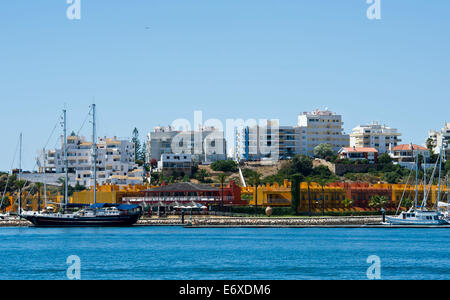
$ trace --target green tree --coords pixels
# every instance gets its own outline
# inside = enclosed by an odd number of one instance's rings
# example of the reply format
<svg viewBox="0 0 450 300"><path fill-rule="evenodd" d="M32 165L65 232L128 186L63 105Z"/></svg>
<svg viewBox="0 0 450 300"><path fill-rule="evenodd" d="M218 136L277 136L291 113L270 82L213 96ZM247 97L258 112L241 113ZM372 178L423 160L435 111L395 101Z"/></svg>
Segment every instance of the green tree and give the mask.
<svg viewBox="0 0 450 300"><path fill-rule="evenodd" d="M206 182L206 178L211 176L210 175L205 169L200 169L195 173L194 178L198 180L199 182L204 183Z"/></svg>
<svg viewBox="0 0 450 300"><path fill-rule="evenodd" d="M59 193L62 195L66 194L65 193L65 178L63 177L59 177L61 178L58 178L57 182L58 182L60 186L59 189Z"/></svg>
<svg viewBox="0 0 450 300"><path fill-rule="evenodd" d="M331 144L325 143L324 144L320 144L314 148L314 155L319 158L324 159L328 157L328 158L332 156L333 156L334 152Z"/></svg>
<svg viewBox="0 0 450 300"><path fill-rule="evenodd" d="M396 184L400 181L401 177L402 176L395 172L388 172L383 175L383 180L390 184Z"/></svg>
<svg viewBox="0 0 450 300"><path fill-rule="evenodd" d="M435 144L434 140L432 138L428 138L426 142L426 146L428 150L429 150L431 154L434 154L434 150Z"/></svg>
<svg viewBox="0 0 450 300"><path fill-rule="evenodd" d="M378 158L378 163L381 164L391 164L392 162L392 158L388 155L390 154L385 153L383 154L381 154Z"/></svg>
<svg viewBox="0 0 450 300"><path fill-rule="evenodd" d="M25 187L27 182L24 180L19 180L15 181L15 186L18 190L26 188Z"/></svg>
<svg viewBox="0 0 450 300"><path fill-rule="evenodd" d="M302 176L301 174L296 174L292 176L291 191L291 202L292 210L297 214L298 210L300 203L301 190L300 187Z"/></svg>
<svg viewBox="0 0 450 300"><path fill-rule="evenodd" d="M21 191L25 188L27 182L24 180L17 180L16 182L15 180L15 185L16 189L20 192ZM22 204L23 199L19 202L21 202L21 206Z"/></svg>
<svg viewBox="0 0 450 300"><path fill-rule="evenodd" d="M258 173L257 173L253 175L251 179L251 183L255 188L255 212L257 215L258 207L258 186L261 182L261 175Z"/></svg>
<svg viewBox="0 0 450 300"><path fill-rule="evenodd" d="M75 186L74 188L73 186L72 193L73 195L73 192L80 192L86 190L86 187L82 185L78 182L77 182Z"/></svg>
<svg viewBox="0 0 450 300"><path fill-rule="evenodd" d="M445 173L449 174L450 172L450 159L447 159L447 160L444 166Z"/></svg>
<svg viewBox="0 0 450 300"><path fill-rule="evenodd" d="M242 174L247 181L251 180L251 178L257 174L258 174L258 172L248 168L246 168L242 170Z"/></svg>
<svg viewBox="0 0 450 300"><path fill-rule="evenodd" d="M142 165L144 160L143 159L141 149L141 143L139 139L139 132L137 128L134 128L132 135L132 143L134 144L135 148L135 157L136 163L140 162L140 165Z"/></svg>
<svg viewBox="0 0 450 300"><path fill-rule="evenodd" d="M372 197L369 203L369 206L375 208L384 208L386 204L388 201L386 197L384 196L376 195Z"/></svg>
<svg viewBox="0 0 450 300"><path fill-rule="evenodd" d="M41 192L43 185L43 183L37 182L35 183L34 184L34 188L36 189L38 196L38 211L41 211Z"/></svg>
<svg viewBox="0 0 450 300"><path fill-rule="evenodd" d="M218 178L221 185L221 208L223 211L224 205L224 184L228 176L224 173L220 174L219 174Z"/></svg>
<svg viewBox="0 0 450 300"><path fill-rule="evenodd" d="M311 202L312 201L311 197L311 193L310 188L312 183L312 179L311 177L307 177L305 180L305 181L307 184L308 201L308 212L310 217L312 215L312 211Z"/></svg>
<svg viewBox="0 0 450 300"><path fill-rule="evenodd" d="M6 208L10 206L11 204L11 202L9 198L5 196L6 197L2 197L0 201L0 210L4 212L6 212Z"/></svg>
<svg viewBox="0 0 450 300"><path fill-rule="evenodd" d="M344 207L348 209L349 208L353 205L353 199L347 198L346 197L343 201Z"/></svg>
<svg viewBox="0 0 450 300"><path fill-rule="evenodd" d="M144 162L145 164L146 160L147 152L147 147L145 143L142 143L141 149L140 152L140 156L141 160L145 161Z"/></svg>
<svg viewBox="0 0 450 300"><path fill-rule="evenodd" d="M322 214L325 215L325 186L327 185L328 181L325 179L323 178L318 180L318 184L321 186L322 194Z"/></svg>
<svg viewBox="0 0 450 300"><path fill-rule="evenodd" d="M402 199L402 201L401 206L407 208L411 208L413 205L413 200L412 200L409 198L404 198L406 199Z"/></svg>
<svg viewBox="0 0 450 300"><path fill-rule="evenodd" d="M222 161L217 161L211 164L211 166L210 166L213 171L220 172L237 172L238 170L238 165L235 161L229 160L220 160Z"/></svg>
<svg viewBox="0 0 450 300"><path fill-rule="evenodd" d="M87 189L86 188L86 187L79 184L81 183L77 182L75 186L68 185L68 197L72 197L75 192L79 192ZM61 177L56 181L60 184L59 189L59 193L62 195L66 194L65 193L65 178L63 177Z"/></svg>
<svg viewBox="0 0 450 300"><path fill-rule="evenodd" d="M294 173L299 173L303 175L304 176L308 176L312 173L313 167L312 159L309 157L305 155L297 155L293 158L292 162L292 166L294 170Z"/></svg>
<svg viewBox="0 0 450 300"><path fill-rule="evenodd" d="M312 177L320 179L325 179L329 180L332 179L333 175L333 174L329 169L329 168L323 165L322 165L315 167L312 171Z"/></svg>

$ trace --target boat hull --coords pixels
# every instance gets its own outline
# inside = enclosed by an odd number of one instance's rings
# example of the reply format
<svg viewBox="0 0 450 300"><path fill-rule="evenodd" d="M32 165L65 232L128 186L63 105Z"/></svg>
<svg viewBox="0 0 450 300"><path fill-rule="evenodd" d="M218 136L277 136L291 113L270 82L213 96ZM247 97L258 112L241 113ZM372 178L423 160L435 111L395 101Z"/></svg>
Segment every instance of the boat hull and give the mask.
<svg viewBox="0 0 450 300"><path fill-rule="evenodd" d="M81 217L77 218L69 218L46 216L24 216L25 219L32 223L36 226L41 227L127 227L136 224L139 219L141 215L137 214L131 214L133 215L111 216Z"/></svg>
<svg viewBox="0 0 450 300"><path fill-rule="evenodd" d="M424 226L429 225L433 226L438 225L446 225L450 224L446 221L442 219L438 220L423 220L405 219L393 217L387 217L388 223L392 224L393 225L417 225Z"/></svg>

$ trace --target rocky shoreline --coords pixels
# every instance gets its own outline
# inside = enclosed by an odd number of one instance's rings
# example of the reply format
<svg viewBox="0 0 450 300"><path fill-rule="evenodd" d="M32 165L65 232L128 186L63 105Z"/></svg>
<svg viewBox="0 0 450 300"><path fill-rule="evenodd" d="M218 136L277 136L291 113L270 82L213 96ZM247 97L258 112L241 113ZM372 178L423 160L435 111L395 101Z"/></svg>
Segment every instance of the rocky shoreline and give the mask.
<svg viewBox="0 0 450 300"><path fill-rule="evenodd" d="M378 216L336 217L313 217L309 218L305 217L295 218L270 218L232 217L198 217L194 216L191 221L190 217L185 217L185 223L182 224L181 218L144 218L138 221L137 226L181 226L204 227L270 227L323 226L349 226L376 225L382 223L382 218ZM23 220L0 220L0 227L27 227L32 226L30 222Z"/></svg>
<svg viewBox="0 0 450 300"><path fill-rule="evenodd" d="M383 218L376 216L368 216L366 217L322 217L300 218L231 218L221 219L217 218L213 219L194 219L192 223L188 222L188 226L197 227L304 227L337 226L352 226L375 225L381 224Z"/></svg>
<svg viewBox="0 0 450 300"><path fill-rule="evenodd" d="M31 223L25 220L0 220L0 227L28 227L32 225Z"/></svg>

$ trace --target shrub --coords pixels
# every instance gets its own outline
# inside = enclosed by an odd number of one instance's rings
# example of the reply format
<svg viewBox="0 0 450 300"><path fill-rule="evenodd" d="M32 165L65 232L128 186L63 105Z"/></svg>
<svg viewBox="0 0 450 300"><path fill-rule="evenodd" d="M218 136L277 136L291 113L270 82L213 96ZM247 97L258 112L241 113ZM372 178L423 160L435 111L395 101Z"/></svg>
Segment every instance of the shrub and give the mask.
<svg viewBox="0 0 450 300"><path fill-rule="evenodd" d="M392 163L392 159L388 154L384 153L385 154L381 154L378 158L378 163L383 164L390 164Z"/></svg>
<svg viewBox="0 0 450 300"><path fill-rule="evenodd" d="M235 162L231 160L224 160L220 161L217 161L211 164L211 169L217 172L237 172L238 170L238 164Z"/></svg>
<svg viewBox="0 0 450 300"><path fill-rule="evenodd" d="M322 178L327 179L331 178L333 174L328 168L328 167L321 165L322 166L318 166L312 170L312 176Z"/></svg>
<svg viewBox="0 0 450 300"><path fill-rule="evenodd" d="M242 175L243 173L244 178L249 179L253 177L257 174L257 172L251 169L247 168L246 168L242 170Z"/></svg>
<svg viewBox="0 0 450 300"><path fill-rule="evenodd" d="M398 173L394 172L388 172L383 175L383 180L389 183L390 184L396 184L400 181L401 177Z"/></svg>
<svg viewBox="0 0 450 300"><path fill-rule="evenodd" d="M311 158L305 155L297 155L293 158L292 163L293 172L292 174L298 173L303 175L304 176L309 176L311 173L313 169L313 165L312 160Z"/></svg>
<svg viewBox="0 0 450 300"><path fill-rule="evenodd" d="M332 145L328 144L320 144L314 148L314 154L316 157L324 159L324 158L332 156L334 154L333 150Z"/></svg>

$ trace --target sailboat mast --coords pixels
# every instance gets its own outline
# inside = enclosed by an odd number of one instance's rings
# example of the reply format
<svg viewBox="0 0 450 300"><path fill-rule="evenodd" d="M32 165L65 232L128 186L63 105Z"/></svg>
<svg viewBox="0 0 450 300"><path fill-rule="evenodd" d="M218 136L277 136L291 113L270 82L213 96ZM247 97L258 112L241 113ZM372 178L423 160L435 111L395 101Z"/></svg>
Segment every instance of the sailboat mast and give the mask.
<svg viewBox="0 0 450 300"><path fill-rule="evenodd" d="M96 130L96 104L93 104L92 107L93 127L93 134L92 138L93 140L93 166L94 186L94 191L93 189L94 195L94 204L98 203L97 202L97 148L96 139L97 141L96 135L97 137Z"/></svg>
<svg viewBox="0 0 450 300"><path fill-rule="evenodd" d="M23 137L22 133L20 133L19 142L20 146L18 147L20 148L19 153L19 165L18 178L20 186L19 187L19 193L18 208L18 212L19 218L20 218L22 207L22 187L21 183L22 171L22 145Z"/></svg>
<svg viewBox="0 0 450 300"><path fill-rule="evenodd" d="M447 173L446 189L447 197L447 204L450 204L450 189L449 185L450 181L449 174L450 176L450 169ZM446 164L448 157L447 159L446 152L447 152L449 148L449 144L447 142L446 149L444 151L444 161ZM447 209L448 211L448 206Z"/></svg>
<svg viewBox="0 0 450 300"><path fill-rule="evenodd" d="M47 188L46 171L46 161L47 159L46 150L44 146L43 150L43 154L44 172L44 205L44 209L48 208L47 207Z"/></svg>
<svg viewBox="0 0 450 300"><path fill-rule="evenodd" d="M424 187L424 197L422 205L422 208L426 208L427 204L427 191L426 193L427 188L427 184L426 179L427 181L426 174L426 160L425 155L423 160L424 162L423 166L424 174L424 183L423 181Z"/></svg>
<svg viewBox="0 0 450 300"><path fill-rule="evenodd" d="M418 182L419 164L419 149L417 149L416 156L416 180L415 185L416 183L415 192L415 203L414 207L416 210L418 203Z"/></svg>
<svg viewBox="0 0 450 300"><path fill-rule="evenodd" d="M64 124L64 140L63 145L64 143L64 155L65 171L65 175L64 204L64 209L66 209L68 201L68 183L69 179L68 172L69 172L68 167L69 166L68 162L68 158L67 139L67 113L65 109L63 110Z"/></svg>
<svg viewBox="0 0 450 300"><path fill-rule="evenodd" d="M449 179L450 172L448 173L447 174L447 204L450 204L450 185L449 187L450 181L450 177Z"/></svg>
<svg viewBox="0 0 450 300"><path fill-rule="evenodd" d="M444 149L443 147L444 141L442 138L442 142L440 152L438 166L439 164L439 174L438 191L438 195L436 203L436 207L437 207L440 200L441 192L441 175L442 165L443 153Z"/></svg>

